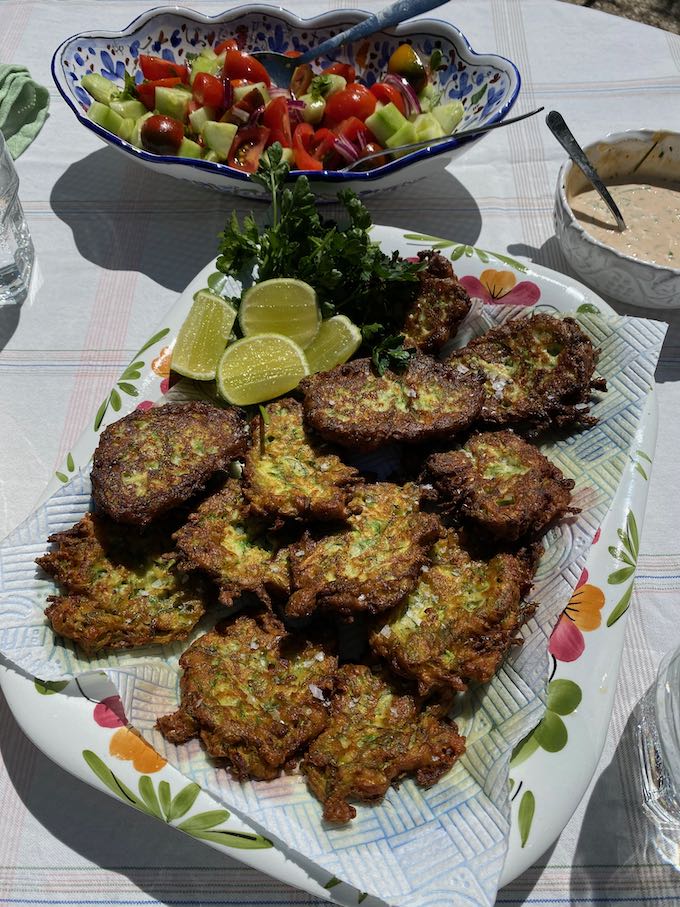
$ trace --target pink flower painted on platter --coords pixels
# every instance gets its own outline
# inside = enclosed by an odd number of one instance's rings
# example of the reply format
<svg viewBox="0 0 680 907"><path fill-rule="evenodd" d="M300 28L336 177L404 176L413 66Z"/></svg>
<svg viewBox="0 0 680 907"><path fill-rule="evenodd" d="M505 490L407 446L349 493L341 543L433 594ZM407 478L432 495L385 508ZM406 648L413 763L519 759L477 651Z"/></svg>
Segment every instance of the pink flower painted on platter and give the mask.
<svg viewBox="0 0 680 907"><path fill-rule="evenodd" d="M153 402L149 400L146 400L139 403L136 408L138 410L145 411L150 409L154 406Z"/></svg>
<svg viewBox="0 0 680 907"><path fill-rule="evenodd" d="M588 570L584 569L568 604L561 615L551 634L548 651L559 661L572 662L578 659L585 649L585 639L583 633L597 629L601 623L601 612L605 599L602 590L588 582Z"/></svg>
<svg viewBox="0 0 680 907"><path fill-rule="evenodd" d="M99 726L107 728L114 728L125 727L127 723L126 721L122 702L119 696L111 696L98 703L95 707L93 715L95 721Z"/></svg>
<svg viewBox="0 0 680 907"><path fill-rule="evenodd" d="M480 278L469 276L460 277L460 282L471 297L480 299L487 304L504 304L520 306L532 306L539 300L541 293L538 285L530 281L518 281L513 271L486 269L481 273Z"/></svg>

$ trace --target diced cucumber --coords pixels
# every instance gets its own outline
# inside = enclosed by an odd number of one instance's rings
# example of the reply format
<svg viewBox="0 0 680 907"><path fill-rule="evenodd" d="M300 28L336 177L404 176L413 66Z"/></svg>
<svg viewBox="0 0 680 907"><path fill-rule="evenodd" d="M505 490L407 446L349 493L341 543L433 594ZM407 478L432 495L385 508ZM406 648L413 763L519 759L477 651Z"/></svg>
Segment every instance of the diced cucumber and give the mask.
<svg viewBox="0 0 680 907"><path fill-rule="evenodd" d="M177 151L177 156L185 158L202 158L202 149L200 145L194 141L185 137Z"/></svg>
<svg viewBox="0 0 680 907"><path fill-rule="evenodd" d="M224 59L223 57L218 57L211 51L213 57L209 57L203 52L191 63L190 76L189 80L192 85L196 75L201 72L213 75L217 75L221 69Z"/></svg>
<svg viewBox="0 0 680 907"><path fill-rule="evenodd" d="M327 98L345 89L347 85L346 79L338 74L326 74L325 78L330 79L330 87L324 96Z"/></svg>
<svg viewBox="0 0 680 907"><path fill-rule="evenodd" d="M221 162L221 160L215 152L209 149L203 154L203 159L210 162Z"/></svg>
<svg viewBox="0 0 680 907"><path fill-rule="evenodd" d="M385 145L390 137L396 133L408 123L407 119L401 113L394 103L392 102L377 110L365 120L365 124L381 144Z"/></svg>
<svg viewBox="0 0 680 907"><path fill-rule="evenodd" d="M445 133L436 117L431 113L422 113L417 116L413 122L415 129L416 137L416 141L424 141L439 138L445 136Z"/></svg>
<svg viewBox="0 0 680 907"><path fill-rule="evenodd" d="M123 123L123 118L106 105L95 100L89 107L87 115L93 122L112 133L118 135Z"/></svg>
<svg viewBox="0 0 680 907"><path fill-rule="evenodd" d="M202 136L204 141L208 148L216 154L220 160L227 160L230 149L237 131L237 126L230 123L225 123L208 121L203 128Z"/></svg>
<svg viewBox="0 0 680 907"><path fill-rule="evenodd" d="M251 91L255 88L257 88L263 96L265 105L270 102L270 95L264 82L260 82L241 86L234 87L234 101L235 103L241 100Z"/></svg>
<svg viewBox="0 0 680 907"><path fill-rule="evenodd" d="M189 114L189 121L194 131L198 134L200 134L205 124L216 119L216 112L214 108L205 106L201 107Z"/></svg>
<svg viewBox="0 0 680 907"><path fill-rule="evenodd" d="M432 83L428 82L419 94L418 98L421 109L421 112L428 112L432 110L433 105L437 98L438 91Z"/></svg>
<svg viewBox="0 0 680 907"><path fill-rule="evenodd" d="M169 116L183 123L187 120L189 106L192 98L191 93L179 88L170 88L158 86L155 90L155 107L160 114Z"/></svg>
<svg viewBox="0 0 680 907"><path fill-rule="evenodd" d="M394 148L403 145L409 144L417 141L415 128L414 124L405 120L405 124L386 140L385 145L389 148Z"/></svg>
<svg viewBox="0 0 680 907"><path fill-rule="evenodd" d="M82 77L81 82L82 87L98 102L109 105L111 101L121 90L119 86L100 74L96 73L88 73Z"/></svg>
<svg viewBox="0 0 680 907"><path fill-rule="evenodd" d="M445 135L451 134L462 118L464 113L464 108L461 102L456 100L432 108L432 114L439 122L443 130Z"/></svg>
<svg viewBox="0 0 680 907"><path fill-rule="evenodd" d="M204 47L200 52L198 59L203 58L214 61L217 60L217 55L214 50L210 47Z"/></svg>
<svg viewBox="0 0 680 907"><path fill-rule="evenodd" d="M292 148L282 148L282 161L288 164L292 167L294 163L294 153Z"/></svg>
<svg viewBox="0 0 680 907"><path fill-rule="evenodd" d="M122 101L114 99L109 103L112 110L124 118L131 118L135 120L146 113L146 107L139 100L131 99Z"/></svg>
<svg viewBox="0 0 680 907"><path fill-rule="evenodd" d="M142 148L141 135L141 130L143 123L153 115L151 111L147 111L143 116L139 117L135 123L132 133L129 140L131 144L138 148Z"/></svg>
<svg viewBox="0 0 680 907"><path fill-rule="evenodd" d="M308 123L315 125L321 122L325 111L326 103L324 99L320 97L314 97L310 94L306 94L301 96L299 100L303 102L305 106L301 111L303 120Z"/></svg>
<svg viewBox="0 0 680 907"><path fill-rule="evenodd" d="M130 141L133 132L137 121L131 117L125 117L122 121L118 135L126 141Z"/></svg>

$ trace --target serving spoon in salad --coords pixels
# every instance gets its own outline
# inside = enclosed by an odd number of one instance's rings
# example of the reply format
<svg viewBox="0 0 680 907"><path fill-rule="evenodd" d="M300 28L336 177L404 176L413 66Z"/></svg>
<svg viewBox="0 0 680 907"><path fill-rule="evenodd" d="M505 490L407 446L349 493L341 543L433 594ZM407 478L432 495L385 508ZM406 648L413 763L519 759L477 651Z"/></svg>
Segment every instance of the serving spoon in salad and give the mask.
<svg viewBox="0 0 680 907"><path fill-rule="evenodd" d="M397 0L388 6L358 23L308 50L298 57L289 57L281 53L270 51L259 51L251 54L263 65L275 85L284 88L290 84L294 71L298 66L312 61L321 56L327 55L343 45L369 36L380 30L396 25L421 13L427 12L442 6L448 0Z"/></svg>
<svg viewBox="0 0 680 907"><path fill-rule="evenodd" d="M339 170L340 173L353 172L360 166L371 160L397 154L403 155L417 150L435 148L451 140L471 137L483 134L489 131L509 125L533 116L544 110L543 106L532 111L510 118L489 124L472 127L435 139L430 139L391 148L385 148L358 158Z"/></svg>

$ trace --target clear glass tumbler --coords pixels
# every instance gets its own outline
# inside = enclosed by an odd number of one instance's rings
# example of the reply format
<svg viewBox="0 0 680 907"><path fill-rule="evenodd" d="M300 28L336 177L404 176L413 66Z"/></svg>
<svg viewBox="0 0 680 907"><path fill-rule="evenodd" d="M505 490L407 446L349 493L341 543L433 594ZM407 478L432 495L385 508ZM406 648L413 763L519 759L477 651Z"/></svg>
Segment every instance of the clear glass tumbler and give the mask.
<svg viewBox="0 0 680 907"><path fill-rule="evenodd" d="M18 194L19 180L14 164L0 131L0 305L21 304L27 295L34 259L34 248Z"/></svg>
<svg viewBox="0 0 680 907"><path fill-rule="evenodd" d="M680 648L667 654L660 664L656 681L640 704L638 727L638 737L643 787L643 802L645 810L656 830L655 839L656 849L665 860L680 869Z"/></svg>

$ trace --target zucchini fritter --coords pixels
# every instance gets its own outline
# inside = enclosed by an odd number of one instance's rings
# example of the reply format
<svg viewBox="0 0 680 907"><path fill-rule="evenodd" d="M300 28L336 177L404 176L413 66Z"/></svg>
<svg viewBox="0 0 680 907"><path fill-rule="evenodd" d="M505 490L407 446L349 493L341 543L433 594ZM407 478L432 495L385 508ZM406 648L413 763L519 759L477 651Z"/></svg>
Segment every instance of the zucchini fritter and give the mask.
<svg viewBox="0 0 680 907"><path fill-rule="evenodd" d="M179 554L179 566L185 570L197 569L209 575L218 586L220 603L229 607L234 598L244 592L253 592L265 603L270 605L270 595L288 595L290 587L288 564L288 550L271 534L261 520L251 516L239 480L229 479L221 490L207 498L175 534L174 538Z"/></svg>
<svg viewBox="0 0 680 907"><path fill-rule="evenodd" d="M459 283L449 260L433 249L418 253L419 260L427 262L427 267L418 274L420 289L406 316L403 329L405 336L404 345L413 346L427 353L435 353L442 348L449 339L454 336L459 325L470 311L471 301L464 287Z"/></svg>
<svg viewBox="0 0 680 907"><path fill-rule="evenodd" d="M56 549L37 559L37 564L63 587L65 594L50 596L46 615L57 634L75 641L89 655L106 648L123 649L165 643L186 638L204 613L204 604L185 576L176 573L169 530L158 527L144 534L113 523L101 515L88 513L71 529L51 535L48 540L56 545Z"/></svg>
<svg viewBox="0 0 680 907"><path fill-rule="evenodd" d="M453 353L449 361L452 366L484 373L484 396L481 419L494 426L518 425L539 429L552 425L562 426L574 424L591 425L597 421L588 414L591 389L607 389L603 379L592 380L599 353L574 319L567 317L562 319L540 313L532 316L517 318L470 341L466 347Z"/></svg>
<svg viewBox="0 0 680 907"><path fill-rule="evenodd" d="M143 411L137 410L108 426L102 434L94 454L91 478L93 496L98 508L118 522L144 526L166 512L186 501L203 488L214 474L225 469L231 461L245 450L248 435L247 426L240 411L233 408L225 409L202 402L168 404Z"/></svg>
<svg viewBox="0 0 680 907"><path fill-rule="evenodd" d="M481 377L469 370L465 374L422 353L417 353L410 359L407 369L399 374L389 370L381 377L376 374L369 359L354 360L329 371L313 375L302 380L300 387L304 395L305 421L324 438L357 451L372 451L390 442L419 443L436 439L448 439L469 427L480 413L483 396Z"/></svg>
<svg viewBox="0 0 680 907"><path fill-rule="evenodd" d="M434 690L466 690L469 681L487 682L494 676L510 648L516 641L517 631L533 612L533 607L522 603L522 597L529 589L541 549L536 546L515 556L501 553L487 560L473 558L463 547L455 530L448 530L447 535L433 546L431 565L422 572L417 588L371 633L370 644L375 653L385 659L395 671L417 681L420 695L428 695Z"/></svg>
<svg viewBox="0 0 680 907"><path fill-rule="evenodd" d="M251 428L253 442L246 455L244 473L245 484L244 490L253 512L268 518L310 519L319 520L344 520L347 516L347 503L351 493L351 485L357 481L358 473L354 468L347 466L320 441L313 439L305 429L301 403L289 398L270 403L266 408L266 421L263 433L261 417L254 418Z"/></svg>
<svg viewBox="0 0 680 907"><path fill-rule="evenodd" d="M356 809L347 802L351 799L372 803L381 800L393 782L403 776L414 774L417 783L425 788L434 784L464 752L465 741L457 732L456 725L444 717L441 704L435 703L423 706L419 698L404 693L393 680L362 665L345 665L339 669L331 706L330 725L310 746L302 764L311 791L323 804L323 816L327 821L345 823L355 817Z"/></svg>
<svg viewBox="0 0 680 907"><path fill-rule="evenodd" d="M473 435L461 450L430 455L425 465L443 506L498 539L513 541L528 534L539 536L552 524L569 512L575 512L570 503L574 481L569 479L536 448L509 430Z"/></svg>
<svg viewBox="0 0 680 907"><path fill-rule="evenodd" d="M181 706L174 714L160 718L156 726L171 743L179 744L199 735L209 755L226 760L226 765L237 779L269 780L277 777L290 760L328 725L329 717L323 694L332 688L337 660L326 647L289 634L273 614L263 613L255 617L243 616L229 622L222 622L211 632L197 639L179 660L184 673L181 679Z"/></svg>
<svg viewBox="0 0 680 907"><path fill-rule="evenodd" d="M357 487L349 504L349 526L315 540L308 532L300 542L290 547L290 564L292 584L295 590L286 607L288 617L306 617L319 607L333 610L348 618L358 612L378 613L396 605L416 584L421 566L426 563L429 546L443 533L441 523L435 515L419 511L420 489L412 484L401 486L389 483L375 483Z"/></svg>

